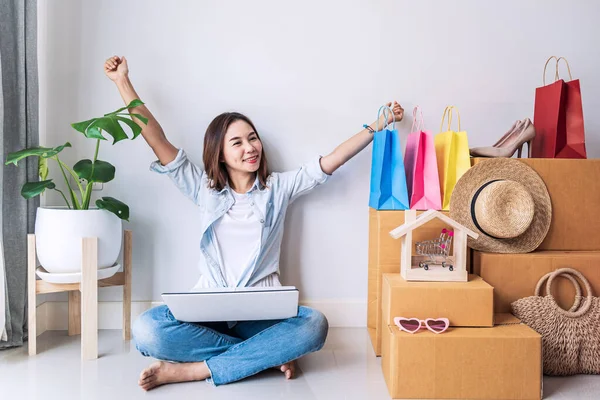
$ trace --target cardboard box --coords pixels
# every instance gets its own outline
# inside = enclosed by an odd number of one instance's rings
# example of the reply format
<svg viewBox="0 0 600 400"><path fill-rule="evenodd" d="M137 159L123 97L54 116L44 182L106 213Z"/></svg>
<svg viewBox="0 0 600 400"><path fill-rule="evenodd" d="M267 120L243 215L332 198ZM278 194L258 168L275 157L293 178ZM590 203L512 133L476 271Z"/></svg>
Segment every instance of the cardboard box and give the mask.
<svg viewBox="0 0 600 400"><path fill-rule="evenodd" d="M531 167L541 176L547 186L551 199L553 216L550 229L545 239L537 250L594 251L600 250L600 235L596 229L600 224L600 213L596 212L600 199L600 159L526 159L518 159ZM473 165L486 159L480 158L472 158Z"/></svg>
<svg viewBox="0 0 600 400"><path fill-rule="evenodd" d="M563 267L571 267L581 272L590 283L594 296L600 294L600 252L581 252L543 251L524 254L508 254L486 253L473 251L473 271L494 287L494 310L498 313L511 312L511 303L521 298L533 296L535 288L540 278L547 273ZM558 303L562 308L569 309L572 305L575 298L575 289L569 280L562 278L554 282L552 292Z"/></svg>
<svg viewBox="0 0 600 400"><path fill-rule="evenodd" d="M541 336L526 325L514 324L500 325L488 328L451 328L439 335L425 330L414 334L400 331L394 324L384 329L382 364L383 373L391 398L457 399L542 399L542 359Z"/></svg>
<svg viewBox="0 0 600 400"><path fill-rule="evenodd" d="M449 318L451 326L474 327L490 327L494 326L493 315L493 287L476 275L469 275L469 282L410 282L403 279L400 274L384 274L382 290L382 330L388 325L393 325L393 318L398 316L413 317L421 319L432 318Z"/></svg>
<svg viewBox="0 0 600 400"><path fill-rule="evenodd" d="M383 273L400 273L400 261L401 241L393 239L389 234L390 231L404 223L404 211L380 211L369 208L369 237L368 266L368 294L367 317L367 326L376 356L381 356L381 290ZM427 240L439 237L442 228L451 228L437 218L413 232L413 241ZM470 271L470 256L467 260L467 270ZM441 212L448 216L447 211ZM417 212L418 216L423 212Z"/></svg>

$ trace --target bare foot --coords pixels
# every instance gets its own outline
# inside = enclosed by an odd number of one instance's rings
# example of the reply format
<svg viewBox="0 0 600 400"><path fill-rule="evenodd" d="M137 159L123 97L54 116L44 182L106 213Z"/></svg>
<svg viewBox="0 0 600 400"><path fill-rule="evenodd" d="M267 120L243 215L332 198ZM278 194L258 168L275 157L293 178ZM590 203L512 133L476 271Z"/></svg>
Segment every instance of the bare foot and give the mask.
<svg viewBox="0 0 600 400"><path fill-rule="evenodd" d="M294 361L290 362L274 368L279 370L284 373L284 374L287 380L292 379L296 376L295 375L296 366Z"/></svg>
<svg viewBox="0 0 600 400"><path fill-rule="evenodd" d="M184 363L174 363L158 361L153 363L148 367L142 371L138 383L143 390L147 391L157 386L169 383L202 380L207 379L210 375L210 371L204 362Z"/></svg>

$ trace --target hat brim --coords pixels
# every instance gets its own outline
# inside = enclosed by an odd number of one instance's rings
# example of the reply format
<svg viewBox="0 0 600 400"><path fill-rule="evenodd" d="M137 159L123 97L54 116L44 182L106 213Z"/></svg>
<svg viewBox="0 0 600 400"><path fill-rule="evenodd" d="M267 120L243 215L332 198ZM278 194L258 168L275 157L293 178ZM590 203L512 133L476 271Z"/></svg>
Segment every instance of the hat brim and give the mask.
<svg viewBox="0 0 600 400"><path fill-rule="evenodd" d="M449 210L450 217L459 223L479 234L479 239L468 238L468 246L479 251L499 253L527 253L536 249L543 241L549 231L552 217L551 199L546 186L542 179L533 169L522 162L515 159L501 158L495 158L482 161L471 168L462 176L456 184L450 199ZM471 214L471 201L476 191L484 184L492 180L510 180L523 184L529 191L535 204L533 221L525 232L516 237L508 239L499 239L488 236L475 226Z"/></svg>

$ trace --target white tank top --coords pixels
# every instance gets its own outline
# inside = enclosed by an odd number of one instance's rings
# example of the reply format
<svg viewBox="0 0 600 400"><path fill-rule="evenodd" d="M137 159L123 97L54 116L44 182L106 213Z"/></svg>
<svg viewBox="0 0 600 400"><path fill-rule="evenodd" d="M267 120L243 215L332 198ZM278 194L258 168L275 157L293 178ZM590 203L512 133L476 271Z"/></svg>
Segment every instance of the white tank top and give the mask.
<svg viewBox="0 0 600 400"><path fill-rule="evenodd" d="M217 244L219 248L223 262L223 274L229 287L235 287L237 284L245 268L252 263L258 254L262 226L257 215L254 212L249 197L245 194L239 194L231 190L235 200L233 205L227 213L215 223L214 228ZM257 286L273 286L274 282L265 282Z"/></svg>

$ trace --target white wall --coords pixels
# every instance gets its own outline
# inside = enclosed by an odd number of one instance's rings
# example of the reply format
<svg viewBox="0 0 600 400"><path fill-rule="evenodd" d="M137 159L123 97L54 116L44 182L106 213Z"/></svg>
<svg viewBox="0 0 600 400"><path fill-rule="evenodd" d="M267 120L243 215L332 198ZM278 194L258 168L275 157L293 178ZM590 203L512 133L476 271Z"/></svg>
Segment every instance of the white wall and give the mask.
<svg viewBox="0 0 600 400"><path fill-rule="evenodd" d="M264 1L116 1L40 0L40 42L41 144L53 146L69 141L75 146L64 153L70 163L92 156L94 143L71 129L68 123L96 116L122 106L117 90L101 71L104 59L114 54L128 56L133 84L176 146L184 147L194 161L201 163L203 132L212 118L223 111L237 110L251 116L261 133L274 170L292 169L317 154L324 154L375 119L378 106L391 99L399 100L409 115L398 127L404 137L410 129L412 107L418 103L423 108L427 127L437 132L444 107L449 104L458 106L472 146L491 145L515 120L532 116L535 87L541 85L543 64L550 54L568 57L575 77L581 79L589 157L600 156L600 114L592 112L600 107L600 54L597 50L599 1L372 1L311 0L300 2ZM300 286L303 300L366 303L370 146L337 172L327 185L298 201L289 211L281 261L283 283ZM199 234L194 206L165 177L149 172L148 165L155 158L141 137L135 141L101 145L100 157L117 166L116 179L99 194L115 196L131 206L131 221L124 226L134 231L134 279L133 300L160 300L161 291L188 289L196 280ZM119 288L102 289L101 300L121 300ZM61 204L60 197L49 194L45 204Z"/></svg>

